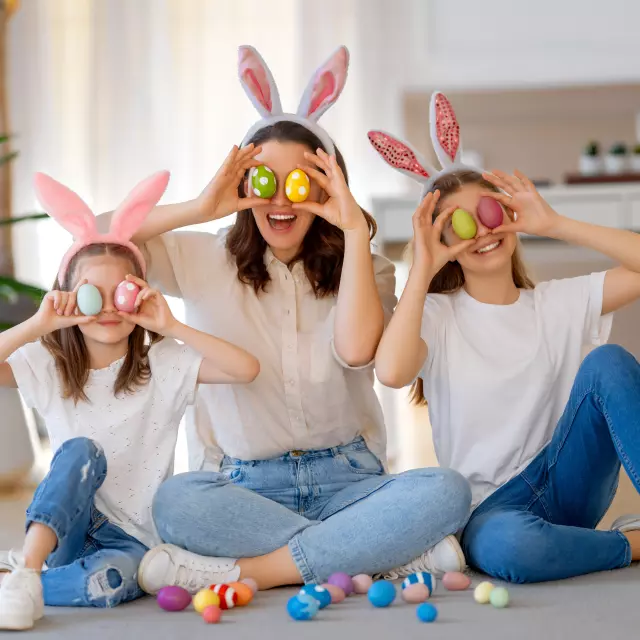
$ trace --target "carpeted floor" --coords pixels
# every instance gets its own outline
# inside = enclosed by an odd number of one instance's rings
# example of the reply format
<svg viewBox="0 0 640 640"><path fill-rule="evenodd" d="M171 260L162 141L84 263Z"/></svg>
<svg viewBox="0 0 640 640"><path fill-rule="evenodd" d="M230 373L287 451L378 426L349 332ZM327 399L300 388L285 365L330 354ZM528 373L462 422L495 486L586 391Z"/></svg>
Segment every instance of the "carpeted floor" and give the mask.
<svg viewBox="0 0 640 640"><path fill-rule="evenodd" d="M206 625L192 609L177 614L160 611L153 599L149 598L110 610L50 609L29 637L62 638L66 640L149 638L156 640L184 638L191 640L210 638L235 640L252 639L266 640L304 636L305 640L347 639L372 640L391 638L421 638L449 640L464 638L471 640L561 640L584 639L629 640L637 636L640 629L640 568L634 568L546 585L510 586L512 606L502 610L475 604L471 591L451 593L438 589L431 601L439 610L439 619L430 625L417 621L414 607L399 600L387 609L374 609L364 596L356 596L322 611L313 621L295 622L288 617L285 608L287 600L296 591L287 589L261 593L248 607L227 612L219 625Z"/></svg>

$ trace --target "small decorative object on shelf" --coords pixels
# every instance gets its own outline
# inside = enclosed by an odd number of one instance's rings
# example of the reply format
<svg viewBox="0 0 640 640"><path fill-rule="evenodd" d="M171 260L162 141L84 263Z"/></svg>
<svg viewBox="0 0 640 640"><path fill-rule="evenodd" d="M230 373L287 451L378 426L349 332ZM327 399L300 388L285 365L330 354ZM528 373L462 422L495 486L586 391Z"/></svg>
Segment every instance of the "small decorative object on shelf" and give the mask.
<svg viewBox="0 0 640 640"><path fill-rule="evenodd" d="M619 174L624 173L627 169L627 146L623 143L615 143L610 149L608 153L605 157L605 171L609 174Z"/></svg>
<svg viewBox="0 0 640 640"><path fill-rule="evenodd" d="M640 143L633 147L633 152L629 159L630 165L630 169L632 172L640 174Z"/></svg>
<svg viewBox="0 0 640 640"><path fill-rule="evenodd" d="M600 148L599 143L592 141L585 148L579 160L579 173L587 176L601 174L603 170L602 160L600 154Z"/></svg>

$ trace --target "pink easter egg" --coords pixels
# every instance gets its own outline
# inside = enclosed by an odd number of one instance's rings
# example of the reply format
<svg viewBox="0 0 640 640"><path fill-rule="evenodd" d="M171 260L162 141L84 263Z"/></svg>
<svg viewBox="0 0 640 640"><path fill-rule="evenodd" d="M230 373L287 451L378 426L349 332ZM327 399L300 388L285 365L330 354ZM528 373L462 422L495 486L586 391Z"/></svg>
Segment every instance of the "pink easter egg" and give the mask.
<svg viewBox="0 0 640 640"><path fill-rule="evenodd" d="M477 213L478 217L484 226L491 229L497 228L503 221L504 213L500 204L494 199L488 196L484 196L480 198L477 209Z"/></svg>
<svg viewBox="0 0 640 640"><path fill-rule="evenodd" d="M330 593L331 597L331 603L336 604L341 602L346 599L346 595L343 589L335 585L327 583L320 585L325 588Z"/></svg>
<svg viewBox="0 0 640 640"><path fill-rule="evenodd" d="M167 586L159 590L157 597L157 601L159 606L166 611L170 611L172 612L184 610L191 602L192 598L188 591L178 586Z"/></svg>
<svg viewBox="0 0 640 640"><path fill-rule="evenodd" d="M204 621L208 624L215 624L219 622L222 616L222 612L220 607L211 605L205 608L202 614Z"/></svg>
<svg viewBox="0 0 640 640"><path fill-rule="evenodd" d="M429 588L424 584L420 583L416 583L408 586L402 590L402 596L406 603L417 604L425 602L430 596Z"/></svg>
<svg viewBox="0 0 640 640"><path fill-rule="evenodd" d="M457 572L449 572L444 574L442 581L443 586L450 591L460 591L465 590L471 585L471 579L463 573Z"/></svg>
<svg viewBox="0 0 640 640"><path fill-rule="evenodd" d="M365 574L360 574L353 577L352 580L355 594L367 594L369 589L373 583L373 579L369 576Z"/></svg>
<svg viewBox="0 0 640 640"><path fill-rule="evenodd" d="M131 313L135 310L135 302L139 292L140 292L140 287L134 283L125 280L117 286L114 296L114 306L120 311Z"/></svg>

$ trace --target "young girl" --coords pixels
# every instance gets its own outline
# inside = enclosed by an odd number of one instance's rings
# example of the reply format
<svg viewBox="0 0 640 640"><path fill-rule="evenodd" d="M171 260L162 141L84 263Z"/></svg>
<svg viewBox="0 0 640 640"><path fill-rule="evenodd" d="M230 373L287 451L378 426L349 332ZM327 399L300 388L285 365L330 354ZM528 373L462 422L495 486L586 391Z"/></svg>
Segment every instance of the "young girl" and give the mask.
<svg viewBox="0 0 640 640"><path fill-rule="evenodd" d="M495 577L514 582L546 581L625 566L640 558L640 518L624 517L609 531L594 531L615 495L621 462L635 485L640 490L640 364L618 346L599 346L581 364L583 347L603 345L609 337L612 312L640 297L640 237L633 233L586 224L558 215L523 174L480 173L460 163L459 129L451 106L441 93L432 98L433 143L445 170L438 172L426 165L410 147L381 132L370 132L370 141L392 166L418 178L424 185L423 199L414 216L413 263L406 288L376 354L376 371L383 384L398 388L413 382L413 399L427 400L439 463L460 471L472 484L474 510L461 541L469 564ZM518 232L560 240L595 249L623 265L607 272L533 285L526 273L519 254ZM468 228L459 227L467 214Z"/></svg>
<svg viewBox="0 0 640 640"><path fill-rule="evenodd" d="M128 241L166 189L168 173L158 173L140 184L114 214L109 235L97 235L94 216L78 196L43 174L36 177L36 188L43 207L77 239L64 258L53 290L46 295L36 316L0 335L0 384L18 388L29 406L37 409L45 420L55 454L48 474L40 485L27 512L27 534L22 554L10 554L8 565L14 571L3 580L0 590L0 629L29 629L43 614L43 605L110 607L142 596L137 581L138 564L147 550L159 542L151 516L151 501L159 485L171 475L178 427L187 404L193 401L198 383L249 383L258 375L259 361L242 349L177 322L163 297L144 282L145 263L138 249ZM133 313L116 310L116 287L124 281L140 288ZM101 296L91 317L78 310L78 289L89 282ZM49 568L40 574L46 559Z"/></svg>
<svg viewBox="0 0 640 640"><path fill-rule="evenodd" d="M381 408L374 390L372 361L384 326L395 304L393 264L371 253L370 238L376 229L372 218L357 205L348 187L344 163L330 136L316 121L336 101L346 81L348 54L342 47L314 75L295 115L283 113L272 75L254 48L240 48L239 77L262 117L248 132L241 149L234 149L210 185L197 201L157 208L134 237L151 255L150 279L167 292L184 298L187 317L198 328L216 333L258 355L262 372L252 386L227 385L200 389L196 411L197 436L191 443L191 473L174 476L161 486L154 502L155 523L166 544L149 551L139 570L140 585L151 594L169 583L192 589L251 575L262 589L288 584L324 582L332 572L409 574L420 568L440 572L463 567L462 553L452 533L464 525L469 515L470 493L468 484L459 474L447 469L417 469L391 476L384 471L385 433ZM218 235L175 230L188 225L224 217L238 211L236 223ZM287 177L302 168L311 179L306 201L294 204L287 194ZM256 196L247 174L255 165L265 165L262 177L276 188L270 199Z"/></svg>

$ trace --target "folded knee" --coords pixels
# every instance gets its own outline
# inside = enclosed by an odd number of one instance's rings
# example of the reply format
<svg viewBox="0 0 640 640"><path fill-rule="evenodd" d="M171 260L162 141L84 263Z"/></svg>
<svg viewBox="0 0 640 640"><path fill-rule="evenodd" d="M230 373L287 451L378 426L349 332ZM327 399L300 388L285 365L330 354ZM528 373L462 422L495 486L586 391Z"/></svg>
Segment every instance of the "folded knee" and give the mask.
<svg viewBox="0 0 640 640"><path fill-rule="evenodd" d="M587 372L595 374L601 377L605 380L617 380L621 376L625 376L631 371L638 371L640 365L633 355L625 349L619 345L611 344L606 344L593 349L585 358L581 368L583 372Z"/></svg>
<svg viewBox="0 0 640 640"><path fill-rule="evenodd" d="M106 471L106 458L103 450L99 443L86 437L76 437L64 442L56 453L56 457L64 457L70 459L72 467L74 463L80 465L80 482L83 483L89 479L93 479L98 475L103 475Z"/></svg>

